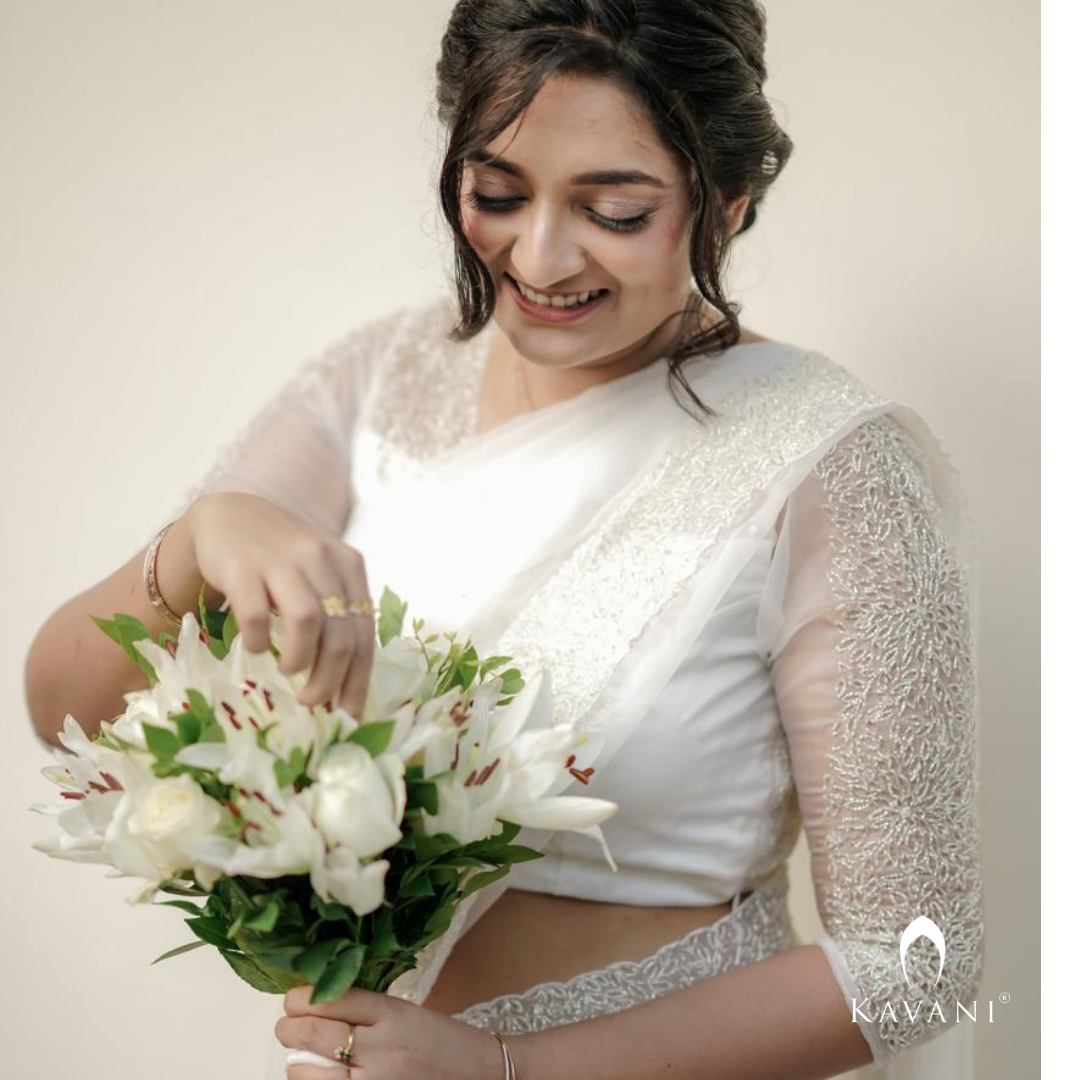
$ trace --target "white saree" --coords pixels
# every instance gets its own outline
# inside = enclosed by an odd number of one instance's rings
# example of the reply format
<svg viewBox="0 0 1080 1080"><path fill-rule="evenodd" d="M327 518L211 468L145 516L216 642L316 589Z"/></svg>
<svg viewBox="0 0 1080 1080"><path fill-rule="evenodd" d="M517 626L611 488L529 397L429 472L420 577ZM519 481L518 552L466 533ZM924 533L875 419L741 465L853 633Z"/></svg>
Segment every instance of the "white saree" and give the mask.
<svg viewBox="0 0 1080 1080"><path fill-rule="evenodd" d="M783 722L797 814L810 842L816 898L826 934L818 941L873 1053L875 1063L857 1076L952 1079L972 1076L971 1025L952 1024L953 998L970 1007L981 978L983 917L975 800L976 750L972 528L960 481L938 441L913 409L875 393L829 358L780 342L753 343L689 361L684 369L697 394L718 413L700 423L678 406L666 388L664 361L477 434L479 387L493 327L463 346L445 340L456 313L447 299L420 309L401 309L356 331L310 362L228 447L181 505L202 491L237 489L262 494L336 532L364 553L373 597L388 583L428 625L469 633L482 653L511 654L528 677L549 669L556 721L576 720L592 737L576 764L602 771L634 733L763 539L778 534L771 577L778 587L762 598L762 624L770 628L769 668ZM450 928L389 991L422 1004L456 943L514 880L513 873L463 902ZM922 938L900 963L899 936L919 914L933 918L946 940L944 972ZM909 1020L901 1001L940 1000L949 1024L921 1013ZM553 834L524 828L517 841L544 851ZM282 1077L284 1052L276 1048L267 1075ZM574 782L568 773L551 795Z"/></svg>

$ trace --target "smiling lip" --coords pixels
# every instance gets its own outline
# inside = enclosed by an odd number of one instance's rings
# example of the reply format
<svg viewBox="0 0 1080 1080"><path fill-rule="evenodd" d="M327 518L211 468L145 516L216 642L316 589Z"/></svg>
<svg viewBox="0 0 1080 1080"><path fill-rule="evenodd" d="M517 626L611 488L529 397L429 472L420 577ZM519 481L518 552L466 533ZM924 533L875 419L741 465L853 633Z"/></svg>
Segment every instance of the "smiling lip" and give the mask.
<svg viewBox="0 0 1080 1080"><path fill-rule="evenodd" d="M551 323L561 323L575 321L584 317L600 306L610 294L606 289L600 296L581 304L568 308L536 304L529 300L520 289L515 279L506 273L506 277L510 283L510 290L520 308L534 318Z"/></svg>

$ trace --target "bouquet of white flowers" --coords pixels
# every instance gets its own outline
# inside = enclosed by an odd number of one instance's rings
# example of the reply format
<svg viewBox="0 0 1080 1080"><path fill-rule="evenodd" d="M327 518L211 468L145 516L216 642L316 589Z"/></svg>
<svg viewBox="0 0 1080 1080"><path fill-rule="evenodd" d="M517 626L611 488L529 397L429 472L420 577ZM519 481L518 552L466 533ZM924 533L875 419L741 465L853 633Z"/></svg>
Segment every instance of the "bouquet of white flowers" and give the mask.
<svg viewBox="0 0 1080 1080"><path fill-rule="evenodd" d="M451 632L422 636L424 620L413 620L411 637L402 634L406 605L387 588L377 607L377 639L367 700L359 719L328 705L303 706L296 698L309 672L287 676L278 669L282 624L273 614L270 650L256 655L245 651L232 612L185 613L177 638L162 632L157 644L141 621L124 614L96 621L147 674L150 688L125 694L126 710L90 739L72 716L66 716L57 760L42 773L62 789L58 804L34 804L33 811L56 815L61 834L32 846L57 858L105 864L144 883L128 902L150 902L158 891L181 898L152 901L182 909L197 939L163 954L155 962L207 944L215 946L242 979L263 992L283 993L292 986L311 984L313 1002L333 1001L354 986L381 992L416 964L417 953L446 931L458 902L541 852L512 842L522 827L574 830L597 838L613 871L617 869L598 826L617 810L617 803L585 796L547 795L565 769L584 784L592 771L575 769L573 750L587 739L573 724L552 724L548 672L526 684L507 656L481 657Z"/></svg>

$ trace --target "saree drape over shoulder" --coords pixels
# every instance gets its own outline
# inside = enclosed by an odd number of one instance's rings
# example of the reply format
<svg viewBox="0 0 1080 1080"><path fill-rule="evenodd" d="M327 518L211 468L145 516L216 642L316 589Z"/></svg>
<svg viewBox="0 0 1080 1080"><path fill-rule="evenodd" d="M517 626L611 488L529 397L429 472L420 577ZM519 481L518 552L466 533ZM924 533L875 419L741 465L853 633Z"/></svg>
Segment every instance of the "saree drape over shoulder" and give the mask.
<svg viewBox="0 0 1080 1080"><path fill-rule="evenodd" d="M459 937L511 886L596 898L611 882L621 903L713 904L773 882L805 829L826 954L841 997L864 1035L876 1062L859 1076L970 1077L970 1024L955 1023L957 1000L970 1009L982 979L984 925L976 796L975 558L970 517L960 481L940 443L914 409L878 394L822 354L779 342L750 343L687 361L686 378L717 415L695 420L669 394L664 361L478 434L479 389L493 327L463 345L447 340L457 309L442 297L422 307L398 309L357 329L311 360L218 455L213 467L181 502L213 489L258 493L336 533L364 553L373 598L388 583L429 626L469 633L482 653L511 654L528 677L548 668L556 721L576 720L591 738L579 766L596 770L588 793L617 800L621 810L602 827L618 874L593 836L523 829L518 840L548 854L467 898L447 932L390 991L422 1003ZM945 950L925 935L899 947L905 931L920 915L936 924ZM548 793L568 793L569 775Z"/></svg>

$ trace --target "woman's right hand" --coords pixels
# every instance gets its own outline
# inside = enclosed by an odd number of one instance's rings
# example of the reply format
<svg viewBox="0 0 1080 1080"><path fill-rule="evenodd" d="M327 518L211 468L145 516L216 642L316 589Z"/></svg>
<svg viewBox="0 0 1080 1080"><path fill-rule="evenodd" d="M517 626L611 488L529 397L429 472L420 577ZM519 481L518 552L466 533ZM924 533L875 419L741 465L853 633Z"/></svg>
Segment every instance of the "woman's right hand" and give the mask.
<svg viewBox="0 0 1080 1080"><path fill-rule="evenodd" d="M326 615L319 598L336 594L346 601L371 600L362 553L321 528L259 496L237 492L215 492L199 496L183 515L199 572L209 586L228 599L247 652L260 653L270 647L270 612L279 614L285 626L278 668L289 676L312 666L309 678L297 696L303 705L331 702L359 719L366 698L374 649L374 618L353 613L343 617Z"/></svg>

